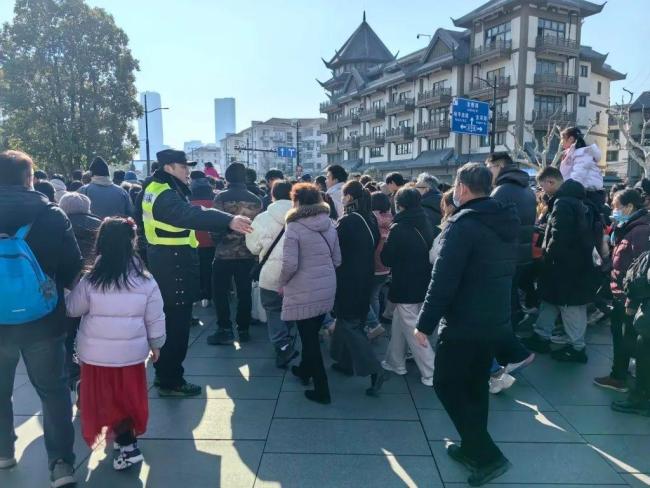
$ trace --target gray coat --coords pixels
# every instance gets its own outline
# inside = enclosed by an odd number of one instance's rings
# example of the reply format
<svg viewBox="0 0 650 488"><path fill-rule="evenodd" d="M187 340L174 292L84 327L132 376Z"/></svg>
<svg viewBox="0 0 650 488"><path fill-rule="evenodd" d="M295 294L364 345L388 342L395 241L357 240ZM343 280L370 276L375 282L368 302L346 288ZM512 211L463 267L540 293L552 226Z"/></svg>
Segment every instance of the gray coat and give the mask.
<svg viewBox="0 0 650 488"><path fill-rule="evenodd" d="M333 309L336 290L336 279L335 268L341 264L341 255L337 233L329 217L329 207L324 203L293 208L287 215L287 223L284 240L282 269L280 277L280 285L283 289L282 319L286 321L309 319L329 312Z"/></svg>
<svg viewBox="0 0 650 488"><path fill-rule="evenodd" d="M133 216L133 207L131 199L128 193L122 188L112 183L108 177L93 177L92 182L79 189L79 193L86 195L91 200L91 213L102 219L106 217L112 217L116 216L123 217Z"/></svg>

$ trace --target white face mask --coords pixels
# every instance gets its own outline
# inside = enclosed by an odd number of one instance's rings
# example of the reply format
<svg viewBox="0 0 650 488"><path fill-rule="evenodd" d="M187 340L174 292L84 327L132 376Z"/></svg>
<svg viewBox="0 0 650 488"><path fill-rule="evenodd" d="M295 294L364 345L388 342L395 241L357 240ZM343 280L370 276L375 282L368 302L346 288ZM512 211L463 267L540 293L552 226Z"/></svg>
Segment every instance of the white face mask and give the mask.
<svg viewBox="0 0 650 488"><path fill-rule="evenodd" d="M456 208L460 208L461 207L461 203L458 197L457 196L458 186L455 187L452 198L453 199L453 203Z"/></svg>

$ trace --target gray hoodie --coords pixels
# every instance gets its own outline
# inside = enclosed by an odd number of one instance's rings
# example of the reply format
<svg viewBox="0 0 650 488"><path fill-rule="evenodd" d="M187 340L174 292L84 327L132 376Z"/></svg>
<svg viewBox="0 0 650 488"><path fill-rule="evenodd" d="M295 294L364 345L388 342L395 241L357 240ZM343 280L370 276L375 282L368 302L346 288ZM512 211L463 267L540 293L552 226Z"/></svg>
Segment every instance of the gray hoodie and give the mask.
<svg viewBox="0 0 650 488"><path fill-rule="evenodd" d="M86 195L91 201L91 213L102 219L106 217L118 216L125 217L133 215L133 207L131 199L128 193L122 188L112 183L109 177L99 176L93 176L91 183L79 189L79 193Z"/></svg>

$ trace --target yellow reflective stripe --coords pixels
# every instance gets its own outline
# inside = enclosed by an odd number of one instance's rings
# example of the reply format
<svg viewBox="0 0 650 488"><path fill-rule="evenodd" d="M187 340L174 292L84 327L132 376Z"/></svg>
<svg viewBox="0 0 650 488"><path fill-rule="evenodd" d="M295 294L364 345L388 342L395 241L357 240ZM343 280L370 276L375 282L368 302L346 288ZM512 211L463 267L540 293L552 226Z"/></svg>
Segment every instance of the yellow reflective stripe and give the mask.
<svg viewBox="0 0 650 488"><path fill-rule="evenodd" d="M170 237L161 237L157 235L156 229L168 232L186 232L188 229L179 228L154 219L153 214L153 206L156 200L164 191L171 190L169 184L165 183L151 182L147 187L142 203L144 229L146 238L149 244L156 245L188 245L194 248L198 247L198 241L194 231L190 230L188 236Z"/></svg>

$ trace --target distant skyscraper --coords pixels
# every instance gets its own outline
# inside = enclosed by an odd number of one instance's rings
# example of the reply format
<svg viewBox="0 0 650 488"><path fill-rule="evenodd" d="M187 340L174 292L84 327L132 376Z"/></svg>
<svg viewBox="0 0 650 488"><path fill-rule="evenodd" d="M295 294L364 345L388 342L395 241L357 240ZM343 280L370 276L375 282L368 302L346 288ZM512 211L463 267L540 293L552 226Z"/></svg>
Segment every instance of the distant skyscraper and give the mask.
<svg viewBox="0 0 650 488"><path fill-rule="evenodd" d="M150 151L150 160L156 161L156 153L164 149L163 136L162 110L158 110L148 114L149 141ZM147 99L147 110L149 111L161 107L161 98L159 93L148 91L140 94L140 102L144 110L145 100L145 94ZM144 113L143 117L138 120L138 130L140 146L139 154L141 160L146 160L146 135Z"/></svg>
<svg viewBox="0 0 650 488"><path fill-rule="evenodd" d="M216 98L214 103L215 105L215 141L218 146L223 138L224 138L227 133L235 133L236 120L235 99L233 98Z"/></svg>

